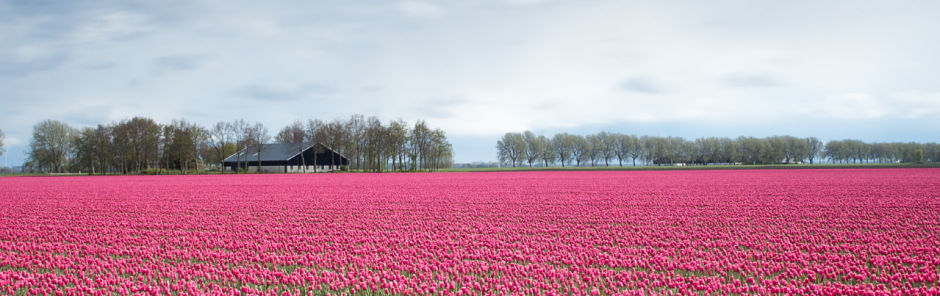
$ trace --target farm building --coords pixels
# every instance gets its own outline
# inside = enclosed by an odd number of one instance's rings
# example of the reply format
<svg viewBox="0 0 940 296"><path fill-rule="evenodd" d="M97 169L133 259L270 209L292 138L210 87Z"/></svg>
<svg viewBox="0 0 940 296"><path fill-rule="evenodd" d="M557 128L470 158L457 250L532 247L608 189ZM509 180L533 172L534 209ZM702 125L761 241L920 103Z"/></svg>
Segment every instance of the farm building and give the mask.
<svg viewBox="0 0 940 296"><path fill-rule="evenodd" d="M305 143L302 148L297 144L261 144L260 159L260 165L259 161L257 145L250 146L226 158L222 164L227 168L233 170L239 167L246 169L250 172L257 172L259 168L263 172L327 172L341 169L349 165L349 159L320 143L315 144Z"/></svg>

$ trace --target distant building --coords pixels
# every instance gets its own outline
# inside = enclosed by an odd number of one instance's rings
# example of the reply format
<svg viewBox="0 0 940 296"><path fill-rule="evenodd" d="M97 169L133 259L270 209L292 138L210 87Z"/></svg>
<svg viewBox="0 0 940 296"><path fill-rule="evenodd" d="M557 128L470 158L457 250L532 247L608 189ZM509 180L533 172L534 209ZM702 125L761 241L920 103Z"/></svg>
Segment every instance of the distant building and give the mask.
<svg viewBox="0 0 940 296"><path fill-rule="evenodd" d="M284 173L309 172L307 173L336 171L348 166L349 159L320 143L313 144L305 143L302 148L297 144L265 144L261 146L261 156L259 161L257 145L250 146L226 158L222 163L227 169L234 170L239 167L246 169L250 172L260 172Z"/></svg>

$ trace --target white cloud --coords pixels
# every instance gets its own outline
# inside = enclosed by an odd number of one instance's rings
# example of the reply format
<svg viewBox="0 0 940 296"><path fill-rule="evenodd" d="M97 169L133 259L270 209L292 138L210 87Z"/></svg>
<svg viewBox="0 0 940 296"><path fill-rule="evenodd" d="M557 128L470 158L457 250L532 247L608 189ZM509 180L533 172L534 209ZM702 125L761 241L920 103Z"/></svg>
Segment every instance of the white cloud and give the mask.
<svg viewBox="0 0 940 296"><path fill-rule="evenodd" d="M4 144L13 146L18 145L21 143L20 139L15 137L9 137L4 139Z"/></svg>
<svg viewBox="0 0 940 296"><path fill-rule="evenodd" d="M398 2L398 8L402 11L411 16L422 17L438 17L442 15L444 11L440 6L424 2L409 0Z"/></svg>
<svg viewBox="0 0 940 296"><path fill-rule="evenodd" d="M539 4L544 2L544 0L505 0L509 3L515 5L532 5Z"/></svg>
<svg viewBox="0 0 940 296"><path fill-rule="evenodd" d="M832 116L838 118L878 118L892 113L887 107L874 96L866 93L847 93L834 96L822 101L822 104L818 104L815 111L820 114Z"/></svg>
<svg viewBox="0 0 940 296"><path fill-rule="evenodd" d="M73 31L73 37L76 43L110 41L116 39L131 38L137 35L149 32L156 29L147 15L141 13L119 10L113 11L97 11L89 12L86 20L79 24L77 28Z"/></svg>
<svg viewBox="0 0 940 296"><path fill-rule="evenodd" d="M940 92L908 91L889 93L889 103L897 108L899 117L915 118L926 117L940 118Z"/></svg>

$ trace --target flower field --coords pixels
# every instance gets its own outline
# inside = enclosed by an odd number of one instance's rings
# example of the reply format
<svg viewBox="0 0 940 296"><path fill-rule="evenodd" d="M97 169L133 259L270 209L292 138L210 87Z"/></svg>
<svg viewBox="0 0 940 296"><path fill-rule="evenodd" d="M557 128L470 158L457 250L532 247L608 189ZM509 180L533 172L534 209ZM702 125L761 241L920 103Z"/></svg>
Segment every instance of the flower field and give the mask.
<svg viewBox="0 0 940 296"><path fill-rule="evenodd" d="M363 174L80 177L13 177L0 179L0 294L191 295L201 294L326 295L618 295L705 294L940 295L940 169L821 169L817 170L738 170Z"/></svg>

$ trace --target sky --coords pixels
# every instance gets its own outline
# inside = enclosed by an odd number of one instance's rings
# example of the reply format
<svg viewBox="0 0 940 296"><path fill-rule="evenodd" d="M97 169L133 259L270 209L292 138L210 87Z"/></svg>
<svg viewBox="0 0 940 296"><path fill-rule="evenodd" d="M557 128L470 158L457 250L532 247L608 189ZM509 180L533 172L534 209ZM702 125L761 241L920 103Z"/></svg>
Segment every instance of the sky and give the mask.
<svg viewBox="0 0 940 296"><path fill-rule="evenodd" d="M868 141L940 141L940 2L936 1L757 1L503 0L245 1L217 0L93 1L0 1L0 127L6 134L7 165L14 166L24 162L33 125L44 119L57 119L80 128L144 115L163 123L182 118L205 125L242 118L265 124L273 133L294 120L347 118L351 114L375 115L386 121L402 118L413 124L418 118L444 130L455 147L455 162L496 161L495 141L504 133L531 130L539 134L613 132L683 137L795 135L832 139L853 138Z"/></svg>

